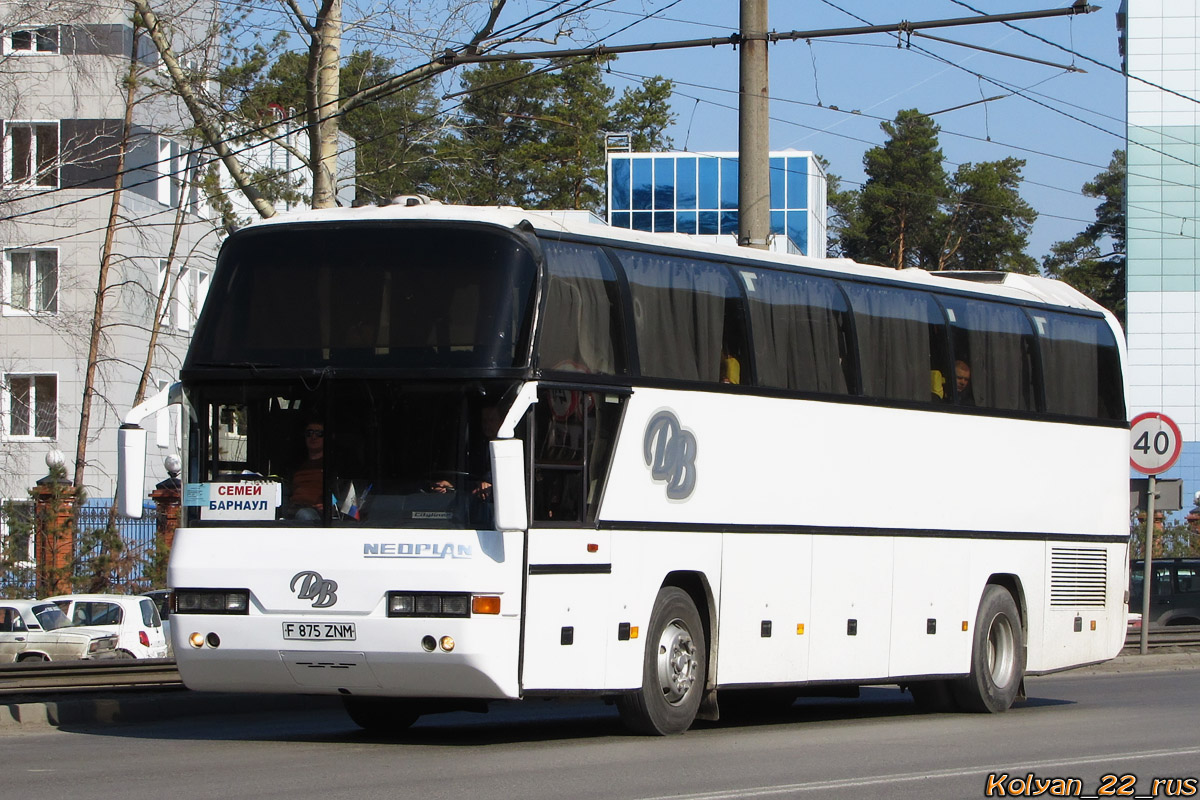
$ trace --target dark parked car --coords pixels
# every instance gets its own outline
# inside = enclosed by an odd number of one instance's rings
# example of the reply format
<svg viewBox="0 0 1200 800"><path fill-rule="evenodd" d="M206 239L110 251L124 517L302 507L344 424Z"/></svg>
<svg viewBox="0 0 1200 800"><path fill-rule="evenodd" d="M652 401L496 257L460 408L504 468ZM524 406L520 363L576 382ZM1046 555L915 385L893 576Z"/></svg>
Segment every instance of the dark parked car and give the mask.
<svg viewBox="0 0 1200 800"><path fill-rule="evenodd" d="M158 609L168 649L168 657L173 657L173 645L171 636L170 607L171 592L167 589L155 589L142 594L153 601Z"/></svg>
<svg viewBox="0 0 1200 800"><path fill-rule="evenodd" d="M1165 558L1152 560L1153 588L1151 593L1149 618L1151 627L1178 625L1200 625L1200 558ZM1144 567L1142 560L1132 561L1129 612L1138 613L1142 611Z"/></svg>

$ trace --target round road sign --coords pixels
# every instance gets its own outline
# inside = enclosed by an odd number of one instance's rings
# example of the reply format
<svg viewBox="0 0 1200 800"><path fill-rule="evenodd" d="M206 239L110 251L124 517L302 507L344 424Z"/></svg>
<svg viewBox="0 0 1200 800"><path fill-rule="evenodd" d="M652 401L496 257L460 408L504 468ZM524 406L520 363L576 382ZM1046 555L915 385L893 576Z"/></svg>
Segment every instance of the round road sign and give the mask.
<svg viewBox="0 0 1200 800"><path fill-rule="evenodd" d="M1147 475L1156 475L1169 469L1179 457L1182 445L1182 438L1180 430L1170 418L1160 412L1148 412L1137 415L1131 422L1130 439L1131 443L1130 462L1133 468Z"/></svg>

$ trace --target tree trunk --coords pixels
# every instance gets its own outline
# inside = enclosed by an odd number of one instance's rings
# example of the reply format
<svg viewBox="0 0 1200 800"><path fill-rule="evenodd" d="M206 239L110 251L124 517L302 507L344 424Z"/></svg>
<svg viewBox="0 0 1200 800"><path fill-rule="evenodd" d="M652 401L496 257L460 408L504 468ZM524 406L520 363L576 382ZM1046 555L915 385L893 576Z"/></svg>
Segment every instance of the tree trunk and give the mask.
<svg viewBox="0 0 1200 800"><path fill-rule="evenodd" d="M74 484L77 489L82 489L85 475L92 400L95 394L96 375L100 353L100 342L104 324L104 307L107 290L107 282L116 230L119 221L124 172L137 86L137 52L139 37L138 30L135 26L130 63L126 81L126 103L121 140L119 147L108 221L102 251L89 341L75 457Z"/></svg>
<svg viewBox="0 0 1200 800"><path fill-rule="evenodd" d="M313 177L312 208L330 208L336 206L337 159L339 120L340 68L340 47L342 20L342 0L325 0L317 19L310 52L314 65L315 78L313 118L316 126L309 131Z"/></svg>

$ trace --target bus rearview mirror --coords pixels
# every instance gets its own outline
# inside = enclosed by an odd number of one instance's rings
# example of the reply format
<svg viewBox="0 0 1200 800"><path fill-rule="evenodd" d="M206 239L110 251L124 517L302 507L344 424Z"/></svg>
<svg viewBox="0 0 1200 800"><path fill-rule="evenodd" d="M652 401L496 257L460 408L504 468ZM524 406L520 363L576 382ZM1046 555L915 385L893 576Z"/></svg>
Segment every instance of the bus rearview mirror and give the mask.
<svg viewBox="0 0 1200 800"><path fill-rule="evenodd" d="M492 473L492 489L496 528L502 531L525 530L528 526L526 477L524 457L524 442L519 439L502 439L490 441Z"/></svg>
<svg viewBox="0 0 1200 800"><path fill-rule="evenodd" d="M145 480L147 432L139 426L125 424L117 431L118 461L117 496L119 513L125 517L141 519L143 511L143 489Z"/></svg>

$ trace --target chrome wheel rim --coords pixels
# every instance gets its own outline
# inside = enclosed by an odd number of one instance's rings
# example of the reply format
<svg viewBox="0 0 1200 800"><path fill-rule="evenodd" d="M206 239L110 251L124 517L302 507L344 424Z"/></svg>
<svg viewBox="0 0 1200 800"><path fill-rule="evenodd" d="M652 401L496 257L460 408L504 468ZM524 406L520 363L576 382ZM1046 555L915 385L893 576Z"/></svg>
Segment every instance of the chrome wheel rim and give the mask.
<svg viewBox="0 0 1200 800"><path fill-rule="evenodd" d="M988 631L987 644L987 665L990 676L994 684L999 687L1007 686L1012 679L1015 669L1016 657L1014 632L1010 620L1005 615L999 615L993 619Z"/></svg>
<svg viewBox="0 0 1200 800"><path fill-rule="evenodd" d="M660 637L657 653L657 671L659 687L663 697L667 702L673 705L680 703L688 693L697 679L698 667L695 644L692 635L682 620L676 618L666 625Z"/></svg>

